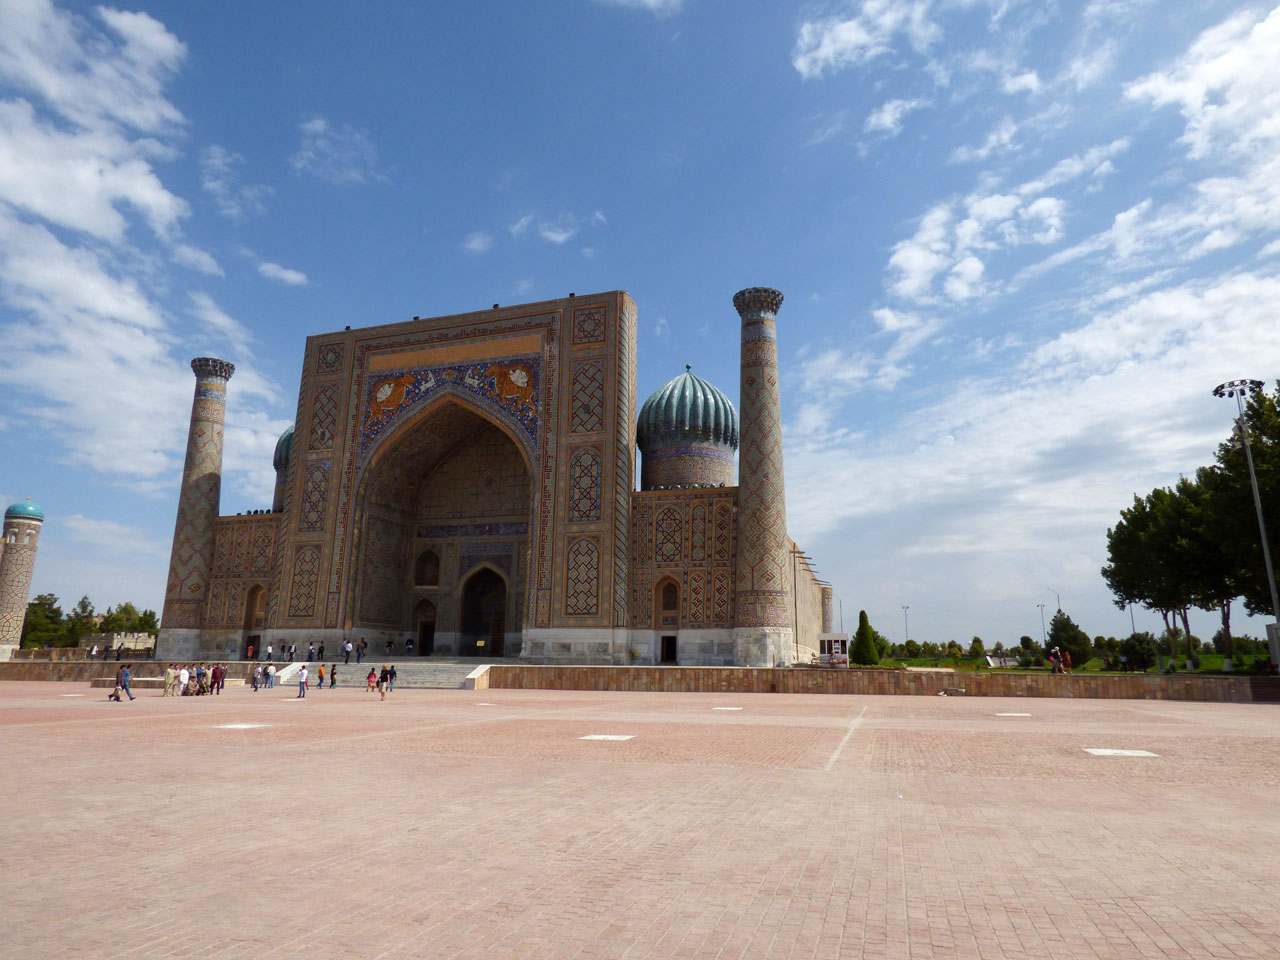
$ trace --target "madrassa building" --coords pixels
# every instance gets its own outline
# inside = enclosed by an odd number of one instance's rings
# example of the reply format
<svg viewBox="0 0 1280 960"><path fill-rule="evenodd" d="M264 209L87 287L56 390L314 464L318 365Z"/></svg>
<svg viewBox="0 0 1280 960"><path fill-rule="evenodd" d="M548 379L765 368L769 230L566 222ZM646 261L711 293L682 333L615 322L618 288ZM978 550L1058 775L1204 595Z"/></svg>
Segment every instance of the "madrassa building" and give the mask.
<svg viewBox="0 0 1280 960"><path fill-rule="evenodd" d="M732 298L741 320L740 413L724 393L687 368L636 408L637 308L622 291L311 336L307 341L295 422L278 440L274 461L277 478L273 509L232 516L218 515L225 400L234 367L215 358L194 359L195 393L157 655L169 659L233 659L271 644L366 642L378 652L391 640L397 655L515 657L534 663L769 665L811 661L832 629L832 594L787 534L775 320L783 296L773 289L751 287Z"/></svg>

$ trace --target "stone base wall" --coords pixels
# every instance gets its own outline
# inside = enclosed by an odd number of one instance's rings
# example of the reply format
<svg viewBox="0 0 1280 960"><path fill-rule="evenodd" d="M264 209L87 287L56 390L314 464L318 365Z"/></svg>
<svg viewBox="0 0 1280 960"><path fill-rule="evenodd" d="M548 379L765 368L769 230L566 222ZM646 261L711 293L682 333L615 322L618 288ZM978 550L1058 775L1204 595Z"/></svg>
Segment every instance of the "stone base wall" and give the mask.
<svg viewBox="0 0 1280 960"><path fill-rule="evenodd" d="M118 669L128 664L135 679L162 677L168 662L153 660L132 660L125 658L118 663L113 660L103 661L99 660L71 662L27 661L11 661L0 664L0 681L58 681L88 683L98 678L114 678ZM228 679L249 680L252 665L244 661L224 662L228 669ZM177 666L202 661L208 665L218 662L213 660L197 661L172 661Z"/></svg>
<svg viewBox="0 0 1280 960"><path fill-rule="evenodd" d="M1109 699L1161 699L1187 701L1252 702L1249 678L1205 678L1160 675L1108 676L1064 676L1027 674L914 672L904 670L790 669L697 667L526 666L501 664L489 667L488 688L605 691L775 693L886 695L935 695L962 688L965 696Z"/></svg>

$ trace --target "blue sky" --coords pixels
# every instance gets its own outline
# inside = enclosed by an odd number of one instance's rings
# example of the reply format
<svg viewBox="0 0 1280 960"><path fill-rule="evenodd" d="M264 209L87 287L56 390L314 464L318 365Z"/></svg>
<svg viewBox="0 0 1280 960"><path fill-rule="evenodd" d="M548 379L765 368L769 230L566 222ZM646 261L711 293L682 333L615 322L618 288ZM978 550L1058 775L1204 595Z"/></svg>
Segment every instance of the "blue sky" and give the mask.
<svg viewBox="0 0 1280 960"><path fill-rule="evenodd" d="M1280 377L1280 9L1235 3L876 1L748 4L718 0L552 0L546 3L144 3L119 6L0 0L0 498L33 497L48 513L33 590L160 607L193 383L188 359L209 353L232 361L223 512L269 506L273 441L294 415L303 337L313 333L621 287L639 303L642 397L691 364L736 399L738 322L729 298L745 285L775 285L787 296L779 318L790 527L843 599L847 623L863 607L883 633L899 639L905 603L916 639L1010 641L1039 631L1039 603L1062 604L1090 634L1128 632L1101 580L1106 528L1133 497L1210 461L1232 411L1208 392L1223 379ZM1192 625L1207 637L1215 621L1204 613Z"/></svg>

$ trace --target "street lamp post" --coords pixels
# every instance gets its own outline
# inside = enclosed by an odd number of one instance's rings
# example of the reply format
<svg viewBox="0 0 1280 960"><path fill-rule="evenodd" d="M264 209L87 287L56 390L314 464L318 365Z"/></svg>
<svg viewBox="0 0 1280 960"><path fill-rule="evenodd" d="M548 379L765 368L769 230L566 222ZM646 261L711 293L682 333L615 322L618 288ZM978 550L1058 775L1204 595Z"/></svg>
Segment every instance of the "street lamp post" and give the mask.
<svg viewBox="0 0 1280 960"><path fill-rule="evenodd" d="M1052 588L1045 588L1050 592L1054 593L1056 598L1057 606L1056 608L1059 612L1062 609L1060 599L1060 595L1057 591Z"/></svg>
<svg viewBox="0 0 1280 960"><path fill-rule="evenodd" d="M1274 622L1267 626L1270 661L1273 666L1280 664L1280 598L1277 594L1276 582L1271 558L1257 479L1251 452L1251 442L1245 417L1244 398L1260 392L1264 385L1261 380L1240 379L1219 384L1211 393L1218 398L1233 397L1237 400L1238 412L1237 425L1245 451L1261 539L1266 575L1272 603Z"/></svg>
<svg viewBox="0 0 1280 960"><path fill-rule="evenodd" d="M908 615L909 605L903 605L902 608L904 615L904 646L909 640Z"/></svg>
<svg viewBox="0 0 1280 960"><path fill-rule="evenodd" d="M1038 603L1037 605L1040 610L1040 614L1042 623L1042 647L1047 646L1047 634L1045 628L1044 611L1045 603Z"/></svg>

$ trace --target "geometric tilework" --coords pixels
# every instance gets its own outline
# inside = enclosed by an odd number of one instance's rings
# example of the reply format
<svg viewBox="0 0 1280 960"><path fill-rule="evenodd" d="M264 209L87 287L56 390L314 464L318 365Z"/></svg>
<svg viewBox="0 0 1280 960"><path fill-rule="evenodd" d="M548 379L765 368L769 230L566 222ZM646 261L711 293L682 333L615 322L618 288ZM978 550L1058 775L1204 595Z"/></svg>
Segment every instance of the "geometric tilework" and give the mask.
<svg viewBox="0 0 1280 960"><path fill-rule="evenodd" d="M728 562L732 557L732 509L727 503L716 506L715 516L713 559L718 562Z"/></svg>
<svg viewBox="0 0 1280 960"><path fill-rule="evenodd" d="M20 641L27 608L30 585L34 567L40 525L36 523L10 520L5 527L6 542L0 555L0 643L17 645Z"/></svg>
<svg viewBox="0 0 1280 960"><path fill-rule="evenodd" d="M317 354L317 374L324 374L339 371L342 366L344 354L344 344L339 342L320 345Z"/></svg>
<svg viewBox="0 0 1280 960"><path fill-rule="evenodd" d="M565 613L572 616L593 615L598 614L598 599L600 582L600 553L598 544L594 538L580 537L571 541L566 557L565 576Z"/></svg>
<svg viewBox="0 0 1280 960"><path fill-rule="evenodd" d="M295 551L292 583L288 608L288 617L309 617L314 615L319 578L320 546L313 544L305 544L297 547Z"/></svg>
<svg viewBox="0 0 1280 960"><path fill-rule="evenodd" d="M680 564L682 557L682 520L680 512L673 506L659 512L654 522L655 562L661 565Z"/></svg>
<svg viewBox="0 0 1280 960"><path fill-rule="evenodd" d="M334 433L338 400L338 387L334 384L325 384L315 391L311 407L311 421L308 439L308 449L313 450L323 450L332 449L334 441Z"/></svg>
<svg viewBox="0 0 1280 960"><path fill-rule="evenodd" d="M331 461L320 461L308 464L302 490L302 496L299 511L299 531L312 532L323 529L328 485L331 466Z"/></svg>
<svg viewBox="0 0 1280 960"><path fill-rule="evenodd" d="M687 588L685 594L685 622L694 625L701 625L705 620L706 582L706 572L701 570L691 570L688 575Z"/></svg>
<svg viewBox="0 0 1280 960"><path fill-rule="evenodd" d="M603 306L576 308L573 313L573 324L572 343L578 344L599 342L605 340L605 326L606 308Z"/></svg>
<svg viewBox="0 0 1280 960"><path fill-rule="evenodd" d="M597 448L582 448L571 457L569 471L569 511L568 520L573 521L594 521L601 519L601 473L602 467L601 456Z"/></svg>
<svg viewBox="0 0 1280 960"><path fill-rule="evenodd" d="M729 622L732 615L732 572L727 569L713 570L712 577L712 619L716 622Z"/></svg>
<svg viewBox="0 0 1280 960"><path fill-rule="evenodd" d="M694 506L691 511L690 558L691 563L701 563L705 561L707 556L707 509L704 504L700 503Z"/></svg>
<svg viewBox="0 0 1280 960"><path fill-rule="evenodd" d="M599 359L574 362L571 391L571 412L570 428L572 433L589 433L601 430L603 426L604 400L604 361Z"/></svg>

